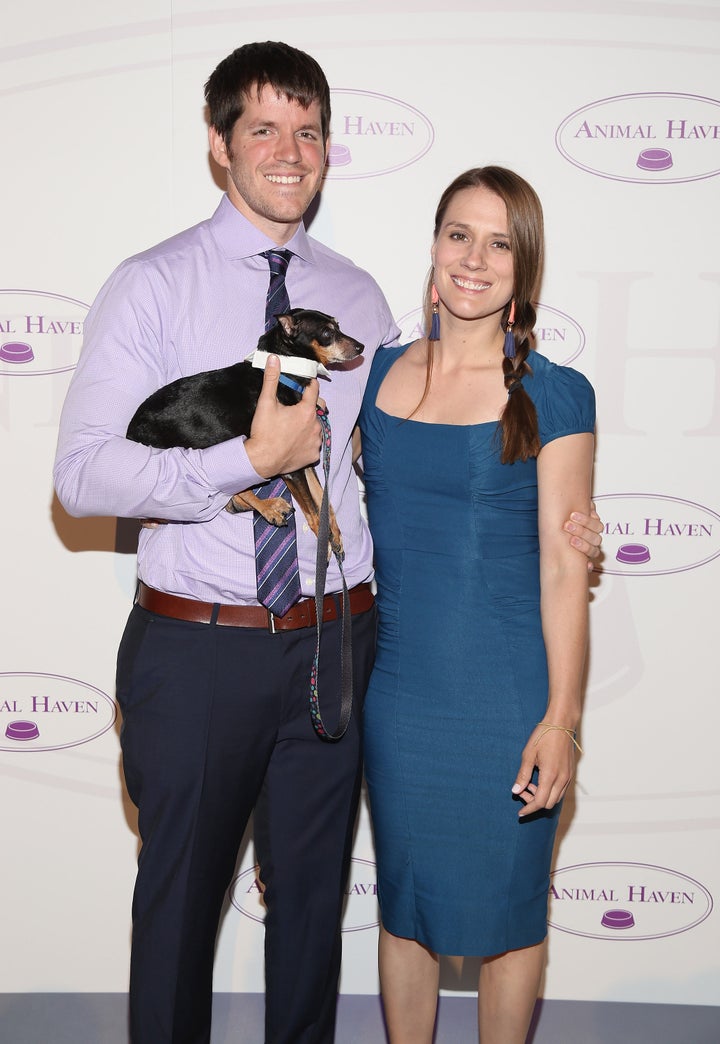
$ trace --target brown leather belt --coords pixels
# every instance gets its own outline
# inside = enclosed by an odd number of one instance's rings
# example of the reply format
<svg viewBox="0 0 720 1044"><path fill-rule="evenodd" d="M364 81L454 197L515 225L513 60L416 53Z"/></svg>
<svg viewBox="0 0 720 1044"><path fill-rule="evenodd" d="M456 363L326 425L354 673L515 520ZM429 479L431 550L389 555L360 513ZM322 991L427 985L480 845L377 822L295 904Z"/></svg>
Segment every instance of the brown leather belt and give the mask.
<svg viewBox="0 0 720 1044"><path fill-rule="evenodd" d="M185 621L208 624L214 622L219 625L252 628L261 628L273 632L317 626L315 599L307 598L299 601L282 617L275 616L263 606L217 605L160 592L140 582L136 601L142 608L157 614ZM351 615L355 615L368 611L374 603L374 597L369 583L362 583L349 590ZM342 596L326 595L323 601L323 622L339 619L342 614Z"/></svg>

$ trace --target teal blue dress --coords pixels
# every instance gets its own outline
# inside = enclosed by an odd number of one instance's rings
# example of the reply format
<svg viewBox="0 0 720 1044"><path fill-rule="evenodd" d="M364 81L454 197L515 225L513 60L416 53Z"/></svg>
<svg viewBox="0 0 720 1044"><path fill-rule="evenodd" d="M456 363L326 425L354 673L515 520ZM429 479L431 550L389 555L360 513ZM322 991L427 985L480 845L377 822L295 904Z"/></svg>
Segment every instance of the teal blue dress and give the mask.
<svg viewBox="0 0 720 1044"><path fill-rule="evenodd" d="M511 793L522 750L534 725L543 718L547 700L547 661L541 628L536 459L504 465L499 461L499 425L495 422L461 426L399 420L374 405L383 378L408 345L376 353L360 417L369 521L374 541L379 613L378 649L364 711L365 761L378 867L378 891L383 923L391 933L416 940L441 954L487 956L538 943L545 937L550 865L559 807L518 821L518 801ZM542 445L556 438L595 429L593 388L581 374L533 352L524 385L536 405Z"/></svg>

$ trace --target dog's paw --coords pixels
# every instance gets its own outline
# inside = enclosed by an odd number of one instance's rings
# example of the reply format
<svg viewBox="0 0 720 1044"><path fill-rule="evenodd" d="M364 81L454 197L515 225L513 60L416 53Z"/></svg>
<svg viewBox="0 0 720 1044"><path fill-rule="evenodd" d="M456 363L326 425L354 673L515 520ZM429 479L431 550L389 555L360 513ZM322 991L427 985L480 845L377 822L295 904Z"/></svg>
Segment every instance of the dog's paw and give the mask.
<svg viewBox="0 0 720 1044"><path fill-rule="evenodd" d="M284 498L280 497L260 501L257 508L267 521L276 526L284 526L288 524L288 518L294 511L293 506L287 502Z"/></svg>
<svg viewBox="0 0 720 1044"><path fill-rule="evenodd" d="M277 526L285 526L289 517L294 511L293 506L282 497L265 499L260 499L249 491L244 491L233 496L224 509L231 513L238 513L250 510L258 511L270 524Z"/></svg>

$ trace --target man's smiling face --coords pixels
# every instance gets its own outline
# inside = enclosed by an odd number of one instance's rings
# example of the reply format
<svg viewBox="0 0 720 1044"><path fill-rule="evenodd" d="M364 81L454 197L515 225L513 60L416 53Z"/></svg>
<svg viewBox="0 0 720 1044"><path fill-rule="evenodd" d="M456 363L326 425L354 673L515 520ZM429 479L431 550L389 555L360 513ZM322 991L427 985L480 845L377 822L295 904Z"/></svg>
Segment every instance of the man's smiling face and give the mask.
<svg viewBox="0 0 720 1044"><path fill-rule="evenodd" d="M319 187L324 171L326 143L322 137L320 104L314 100L306 110L297 101L278 94L268 85L259 92L245 98L243 114L236 120L228 146L215 129L210 127L210 148L215 159L228 173L228 196L237 209L279 246L291 238Z"/></svg>

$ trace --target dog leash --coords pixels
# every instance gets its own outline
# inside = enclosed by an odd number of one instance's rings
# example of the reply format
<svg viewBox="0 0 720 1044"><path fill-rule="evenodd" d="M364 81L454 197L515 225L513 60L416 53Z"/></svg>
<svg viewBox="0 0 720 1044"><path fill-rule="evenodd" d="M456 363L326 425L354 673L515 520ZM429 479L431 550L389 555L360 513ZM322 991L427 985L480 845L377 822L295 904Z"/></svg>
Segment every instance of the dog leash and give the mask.
<svg viewBox="0 0 720 1044"><path fill-rule="evenodd" d="M352 710L353 688L351 630L351 618L348 590L342 566L342 555L333 551L342 579L341 686L341 702L338 726L335 732L329 732L322 720L319 702L318 675L324 592L327 572L329 535L329 473L331 442L331 432L327 408L317 407L317 414L322 426L323 446L322 460L325 481L319 516L316 567L315 603L317 628L317 641L310 681L310 713L313 726L318 736L327 741L338 741L347 730Z"/></svg>

